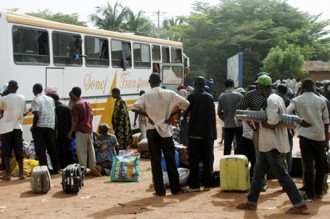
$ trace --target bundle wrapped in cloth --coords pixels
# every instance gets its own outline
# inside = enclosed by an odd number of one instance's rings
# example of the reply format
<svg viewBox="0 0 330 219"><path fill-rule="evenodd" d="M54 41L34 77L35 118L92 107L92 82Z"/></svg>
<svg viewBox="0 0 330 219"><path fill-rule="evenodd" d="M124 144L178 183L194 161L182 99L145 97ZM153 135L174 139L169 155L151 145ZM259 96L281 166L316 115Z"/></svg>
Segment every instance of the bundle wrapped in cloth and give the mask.
<svg viewBox="0 0 330 219"><path fill-rule="evenodd" d="M236 110L235 118L239 120L254 121L263 122L267 122L267 116L265 111L261 111L243 110ZM299 116L295 115L284 114L280 114L280 120L278 124L278 126L280 126L288 128L295 128L301 124L302 120Z"/></svg>

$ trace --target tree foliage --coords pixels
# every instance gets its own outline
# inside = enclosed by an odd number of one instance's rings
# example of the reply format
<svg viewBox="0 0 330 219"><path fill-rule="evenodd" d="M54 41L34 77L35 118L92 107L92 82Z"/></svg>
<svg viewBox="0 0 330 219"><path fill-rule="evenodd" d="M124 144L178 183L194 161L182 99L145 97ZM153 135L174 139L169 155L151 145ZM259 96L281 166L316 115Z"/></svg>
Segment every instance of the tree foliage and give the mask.
<svg viewBox="0 0 330 219"><path fill-rule="evenodd" d="M116 2L112 8L111 3L107 3L107 5L99 6L96 7L96 12L89 16L91 22L97 27L102 29L123 32L130 32L139 35L143 35L148 36L153 35L154 26L150 20L144 16L144 11L141 10L136 14L127 7L118 2Z"/></svg>
<svg viewBox="0 0 330 219"><path fill-rule="evenodd" d="M79 21L79 15L76 13L71 14L53 13L47 9L42 11L26 13L29 15L41 18L58 22L63 23L76 25L81 26L87 26L86 22L82 21Z"/></svg>
<svg viewBox="0 0 330 219"><path fill-rule="evenodd" d="M192 13L184 19L184 23L182 24L170 27L169 30L174 31L182 40L184 44L185 52L191 59L191 76L202 75L213 78L215 82L215 96L223 91L223 82L226 77L227 67L227 59L232 56L240 52L243 52L243 82L245 87L253 81L256 74L263 69L264 63L267 63L264 69L272 69L272 76L276 79L287 71L296 75L301 74L300 66L294 66L290 64L295 58L300 63L302 57L305 60L329 60L330 54L330 43L329 32L325 28L330 24L328 20L323 21L319 21L319 15L313 16L306 13L299 12L296 8L291 7L286 1L276 0L220 0L218 5L212 6L206 3L196 2ZM286 60L281 61L283 66L277 66L277 68L282 70L275 71L276 65L269 63L276 58L269 58L276 54L270 54L267 60L264 61L270 51L274 53L281 50Z"/></svg>
<svg viewBox="0 0 330 219"><path fill-rule="evenodd" d="M135 14L129 8L117 2L113 5L98 6L95 13L89 16L94 25L102 29L125 32L129 32L141 35L164 38L183 42L185 52L190 59L191 67L191 73L186 81L190 81L193 76L201 75L207 78L213 78L215 85L214 96L218 96L224 89L223 82L227 75L227 59L238 53L243 53L243 80L244 86L249 85L254 79L257 72L264 70L271 72L273 79L278 79L288 73L298 75L302 73L300 68L302 61L313 60L329 61L330 53L329 20L320 20L320 15L312 15L302 12L291 6L284 0L219 0L218 5L211 5L207 3L195 2L193 9L189 16L173 18L163 21L163 27L160 31L141 11ZM39 12L37 16L48 19L49 11ZM76 14L71 15L78 21Z"/></svg>
<svg viewBox="0 0 330 219"><path fill-rule="evenodd" d="M273 79L283 79L288 78L289 75L294 72L296 76L303 76L304 72L302 71L302 67L304 63L304 57L301 53L301 49L297 46L292 45L288 45L288 47L287 48L283 50L278 46L272 48L265 59L264 60L264 65L262 69L264 71L268 72L272 76L277 76Z"/></svg>

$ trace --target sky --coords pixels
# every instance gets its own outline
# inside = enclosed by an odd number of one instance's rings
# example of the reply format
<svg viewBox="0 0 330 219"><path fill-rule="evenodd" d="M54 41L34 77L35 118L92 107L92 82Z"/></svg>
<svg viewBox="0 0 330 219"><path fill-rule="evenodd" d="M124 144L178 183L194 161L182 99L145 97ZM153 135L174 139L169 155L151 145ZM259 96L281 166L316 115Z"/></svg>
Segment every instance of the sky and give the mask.
<svg viewBox="0 0 330 219"><path fill-rule="evenodd" d="M0 9L6 9L19 8L18 12L24 13L27 12L35 12L47 9L54 13L60 12L66 14L79 13L79 20L88 21L88 15L95 13L96 9L94 8L97 6L106 5L108 1L112 6L118 1L116 0L0 0ZM158 17L155 12L160 11L160 23L164 18L166 19L183 15L189 15L192 10L192 7L195 0L118 0L120 2L125 6L127 6L136 13L141 10L145 11L145 15L148 17L157 25ZM296 8L300 11L307 12L313 15L322 14L321 19L330 19L330 11L328 5L329 0L287 0L288 4ZM201 2L205 2L211 5L215 5L219 3L219 0L198 0Z"/></svg>

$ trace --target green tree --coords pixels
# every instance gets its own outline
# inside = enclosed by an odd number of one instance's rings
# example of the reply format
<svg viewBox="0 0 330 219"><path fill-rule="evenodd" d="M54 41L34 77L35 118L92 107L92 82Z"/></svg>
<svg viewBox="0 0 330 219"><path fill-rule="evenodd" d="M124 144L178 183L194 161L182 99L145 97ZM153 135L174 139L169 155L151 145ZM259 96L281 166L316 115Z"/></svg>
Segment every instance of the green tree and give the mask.
<svg viewBox="0 0 330 219"><path fill-rule="evenodd" d="M242 52L244 56L243 73L244 87L253 82L256 74L262 70L264 60L272 48L279 46L283 51L291 45L298 48L305 59L313 60L318 59L325 60L329 60L330 55L328 31L324 28L330 25L329 21L319 21L317 16L312 16L306 13L302 13L289 5L285 1L277 0L220 0L219 4L215 6L211 6L205 3L196 2L194 6L194 10L189 16L185 18L185 22L181 25L176 26L176 33L181 34L181 38L184 44L185 52L191 59L191 75L198 74L213 78L215 82L216 95L223 91L223 82L226 77L227 65L226 67L227 59L237 53Z"/></svg>
<svg viewBox="0 0 330 219"><path fill-rule="evenodd" d="M92 23L97 27L101 28L102 29L116 31L122 31L125 29L124 26L126 21L126 17L129 12L130 12L129 8L128 8L117 2L116 2L114 6L112 7L108 1L107 5L103 5L99 6L96 7L96 11L95 13L90 15L89 18Z"/></svg>
<svg viewBox="0 0 330 219"><path fill-rule="evenodd" d="M303 76L304 72L302 71L302 67L304 63L304 57L301 53L301 49L298 47L294 45L289 45L283 50L278 46L272 48L263 62L264 64L262 70L267 72L271 74L273 80L287 78L291 73L297 76Z"/></svg>
<svg viewBox="0 0 330 219"><path fill-rule="evenodd" d="M132 32L138 35L141 35L146 36L150 35L154 27L154 26L150 20L143 15L145 12L141 10L136 14L134 14L134 12L130 10L128 10L128 12L126 16L126 22L123 26L123 29L129 32Z"/></svg>
<svg viewBox="0 0 330 219"><path fill-rule="evenodd" d="M179 25L183 23L184 19L183 17L174 17L170 19L166 19L163 21L163 25L162 28L166 30L169 30L171 27Z"/></svg>
<svg viewBox="0 0 330 219"><path fill-rule="evenodd" d="M79 21L79 15L76 13L71 14L53 13L47 9L47 10L40 11L36 12L31 12L27 13L27 14L32 16L41 18L58 22L63 23L76 25L81 26L87 26L86 22L82 21Z"/></svg>

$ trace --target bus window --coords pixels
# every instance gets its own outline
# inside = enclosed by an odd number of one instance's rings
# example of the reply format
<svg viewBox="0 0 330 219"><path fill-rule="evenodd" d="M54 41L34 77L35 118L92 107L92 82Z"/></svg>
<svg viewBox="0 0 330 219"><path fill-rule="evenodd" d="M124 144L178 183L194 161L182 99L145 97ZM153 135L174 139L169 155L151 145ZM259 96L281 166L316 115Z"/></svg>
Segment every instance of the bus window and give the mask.
<svg viewBox="0 0 330 219"><path fill-rule="evenodd" d="M49 54L48 31L36 29L14 26L12 30L12 39L14 55L14 60L16 64L25 64L38 65L49 64L50 61Z"/></svg>
<svg viewBox="0 0 330 219"><path fill-rule="evenodd" d="M170 63L170 60L169 47L167 47L163 46L162 49L162 62L165 63Z"/></svg>
<svg viewBox="0 0 330 219"><path fill-rule="evenodd" d="M113 67L119 67L124 69L125 71L128 67L129 69L132 65L131 56L131 46L129 42L125 42L117 40L111 40L111 62Z"/></svg>
<svg viewBox="0 0 330 219"><path fill-rule="evenodd" d="M176 48L172 47L171 50L171 62L174 63L182 63L182 50L180 48Z"/></svg>
<svg viewBox="0 0 330 219"><path fill-rule="evenodd" d="M109 66L109 55L108 40L104 38L100 38L88 36L86 36L85 39L85 46L86 54L88 57L86 60L86 66Z"/></svg>
<svg viewBox="0 0 330 219"><path fill-rule="evenodd" d="M163 66L162 71L162 79L161 79L163 84L166 85L178 85L182 83L183 81L183 68L179 66Z"/></svg>
<svg viewBox="0 0 330 219"><path fill-rule="evenodd" d="M156 45L152 45L152 60L158 62L162 61L161 60L161 57L160 46Z"/></svg>
<svg viewBox="0 0 330 219"><path fill-rule="evenodd" d="M58 65L63 66L63 65L72 66L81 66L82 64L82 39L80 35L76 34L65 33L59 32L53 32L52 36L53 40L53 49L54 61L54 65Z"/></svg>
<svg viewBox="0 0 330 219"><path fill-rule="evenodd" d="M134 43L133 46L134 68L149 68L151 67L150 52L150 46L146 44L136 43Z"/></svg>

